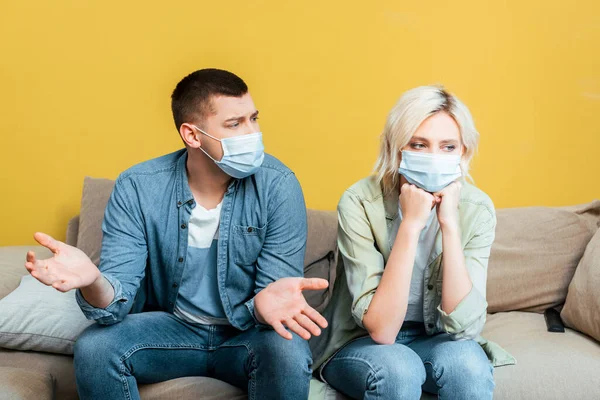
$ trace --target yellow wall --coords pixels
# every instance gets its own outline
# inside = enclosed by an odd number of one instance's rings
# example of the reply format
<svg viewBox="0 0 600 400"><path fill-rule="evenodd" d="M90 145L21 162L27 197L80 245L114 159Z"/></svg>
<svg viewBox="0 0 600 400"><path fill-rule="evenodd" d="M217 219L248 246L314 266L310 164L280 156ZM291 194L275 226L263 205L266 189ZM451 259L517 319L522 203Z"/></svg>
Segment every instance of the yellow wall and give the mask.
<svg viewBox="0 0 600 400"><path fill-rule="evenodd" d="M181 145L170 116L170 91L185 74L207 66L232 70L246 80L260 112L266 148L296 171L310 208L333 209L344 189L370 172L378 149L378 137L387 113L402 92L420 84L443 83L471 108L481 135L481 146L472 168L476 183L492 197L498 207L575 204L600 197L600 4L597 0L575 1L529 1L483 2L478 0L421 2L393 1L191 1L152 2L144 1L0 1L0 245L30 244L33 231L42 230L63 239L67 219L78 212L83 176L114 177L132 164L178 149Z"/></svg>

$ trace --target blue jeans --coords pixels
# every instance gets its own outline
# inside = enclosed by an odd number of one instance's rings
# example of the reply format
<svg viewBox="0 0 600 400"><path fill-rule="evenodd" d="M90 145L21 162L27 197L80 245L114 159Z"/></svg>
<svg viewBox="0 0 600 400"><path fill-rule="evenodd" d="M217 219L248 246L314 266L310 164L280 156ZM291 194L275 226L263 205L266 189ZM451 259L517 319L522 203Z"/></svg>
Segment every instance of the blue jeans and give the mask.
<svg viewBox="0 0 600 400"><path fill-rule="evenodd" d="M437 394L439 399L492 399L494 387L493 368L481 346L473 340L454 341L445 333L427 337L423 324L405 323L393 345L378 345L369 337L364 337L351 342L344 347L325 364L321 371L322 376L327 383L340 392L354 399L420 399L423 390L430 393Z"/></svg>
<svg viewBox="0 0 600 400"><path fill-rule="evenodd" d="M140 399L136 383L154 383L184 376L203 376L216 378L248 391L248 399L306 399L308 395L312 360L308 343L295 334L292 341L285 340L272 330L253 327L243 332L229 326L209 326L189 324L167 312L147 312L127 315L122 322L110 326L92 325L80 336L75 345L74 358L78 394L81 399Z"/></svg>

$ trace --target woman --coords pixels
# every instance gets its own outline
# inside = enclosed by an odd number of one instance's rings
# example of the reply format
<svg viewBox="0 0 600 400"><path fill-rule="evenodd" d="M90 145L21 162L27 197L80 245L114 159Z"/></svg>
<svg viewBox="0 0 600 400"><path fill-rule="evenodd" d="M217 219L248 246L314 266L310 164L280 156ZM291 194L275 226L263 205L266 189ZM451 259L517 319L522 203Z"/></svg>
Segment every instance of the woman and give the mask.
<svg viewBox="0 0 600 400"><path fill-rule="evenodd" d="M493 203L485 193L465 181L471 159L477 147L479 136L467 107L457 98L440 87L426 86L407 91L390 112L381 140L381 147L375 174L356 183L343 194L338 207L339 224L338 241L341 256L334 296L325 313L331 327L322 338L315 338L312 345L320 378L339 391L354 399L420 399L422 389L445 399L491 399L494 389L493 366L515 363L514 359L497 345L486 341L479 336L486 318L486 270L496 224Z"/></svg>

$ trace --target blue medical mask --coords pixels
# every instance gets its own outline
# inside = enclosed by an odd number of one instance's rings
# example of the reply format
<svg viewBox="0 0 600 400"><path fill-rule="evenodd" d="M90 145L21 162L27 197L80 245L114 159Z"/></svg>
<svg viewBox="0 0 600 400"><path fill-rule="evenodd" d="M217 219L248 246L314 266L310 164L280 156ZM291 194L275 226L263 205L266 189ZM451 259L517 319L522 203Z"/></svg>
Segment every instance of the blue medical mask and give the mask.
<svg viewBox="0 0 600 400"><path fill-rule="evenodd" d="M438 192L463 175L460 167L461 155L447 155L431 154L418 152L402 151L402 160L399 169L399 173L403 175L409 183L413 184L426 191L432 193Z"/></svg>
<svg viewBox="0 0 600 400"><path fill-rule="evenodd" d="M201 147L200 148L211 160L227 174L233 178L242 179L253 174L259 169L263 162L264 158L264 146L262 140L262 133L258 132L250 134L220 139L212 136L194 125L192 126L205 135L215 140L220 142L223 150L223 156L219 162L212 157Z"/></svg>

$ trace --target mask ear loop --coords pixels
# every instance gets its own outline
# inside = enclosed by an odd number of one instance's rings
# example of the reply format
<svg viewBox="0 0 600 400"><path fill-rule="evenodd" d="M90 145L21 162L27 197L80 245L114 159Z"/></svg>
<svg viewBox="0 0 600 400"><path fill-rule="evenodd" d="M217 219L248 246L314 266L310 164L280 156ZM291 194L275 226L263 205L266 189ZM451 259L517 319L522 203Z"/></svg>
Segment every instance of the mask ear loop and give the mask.
<svg viewBox="0 0 600 400"><path fill-rule="evenodd" d="M207 133L201 129L194 125L191 125L195 128L200 132L205 135L219 142L221 142L221 140ZM215 163L219 163L219 161L218 161L211 156L201 147L199 147L200 150Z"/></svg>

